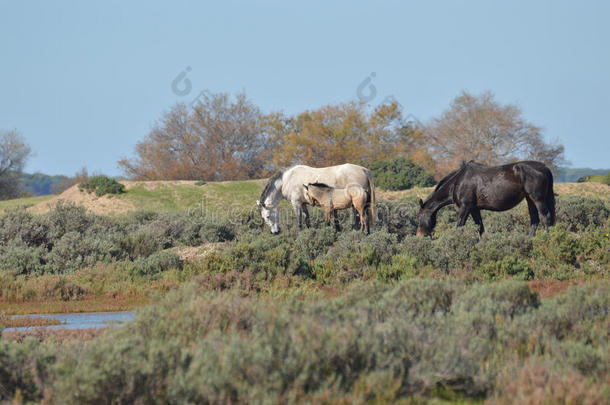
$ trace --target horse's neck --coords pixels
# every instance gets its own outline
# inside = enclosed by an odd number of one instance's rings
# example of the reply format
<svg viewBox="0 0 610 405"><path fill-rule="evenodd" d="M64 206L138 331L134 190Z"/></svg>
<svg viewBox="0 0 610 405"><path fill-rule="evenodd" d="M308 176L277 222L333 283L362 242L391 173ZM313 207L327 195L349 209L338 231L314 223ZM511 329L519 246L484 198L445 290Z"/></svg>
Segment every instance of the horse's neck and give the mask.
<svg viewBox="0 0 610 405"><path fill-rule="evenodd" d="M452 192L453 186L450 184L445 184L434 192L430 200L430 207L433 211L437 211L445 206L453 203L453 199Z"/></svg>
<svg viewBox="0 0 610 405"><path fill-rule="evenodd" d="M282 184L283 185L282 179L278 179L274 184L274 188L273 189L268 195L264 203L269 206L276 207L284 197L282 189Z"/></svg>

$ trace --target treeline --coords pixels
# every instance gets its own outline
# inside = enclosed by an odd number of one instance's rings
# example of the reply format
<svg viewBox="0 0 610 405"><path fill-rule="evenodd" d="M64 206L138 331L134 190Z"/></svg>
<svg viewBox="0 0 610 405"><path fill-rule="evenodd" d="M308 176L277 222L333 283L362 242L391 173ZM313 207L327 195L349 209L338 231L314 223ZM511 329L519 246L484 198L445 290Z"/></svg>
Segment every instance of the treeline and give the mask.
<svg viewBox="0 0 610 405"><path fill-rule="evenodd" d="M453 101L447 110L424 126L408 120L397 102L370 109L366 104L353 102L326 106L291 116L280 112L265 113L242 93L232 97L228 94L208 94L193 108L179 103L163 114L146 137L135 145L135 157L122 159L118 163L128 177L141 180L233 180L265 177L280 168L299 163L315 166L326 166L348 162L358 163L370 166L373 162L401 157L408 158L438 178L452 170L463 161L474 160L489 164L498 164L521 159L541 160L554 168L563 161L563 145L545 142L541 129L524 119L518 106L499 104L489 92L478 95L463 92Z"/></svg>

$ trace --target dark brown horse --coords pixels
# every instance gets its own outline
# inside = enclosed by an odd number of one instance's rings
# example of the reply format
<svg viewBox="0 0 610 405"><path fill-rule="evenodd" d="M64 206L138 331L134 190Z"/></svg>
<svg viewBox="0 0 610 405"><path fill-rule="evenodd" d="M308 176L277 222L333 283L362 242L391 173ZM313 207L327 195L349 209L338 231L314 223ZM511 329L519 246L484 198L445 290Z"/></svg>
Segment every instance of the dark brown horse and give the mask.
<svg viewBox="0 0 610 405"><path fill-rule="evenodd" d="M555 199L553 189L553 177L551 172L543 163L535 161L525 161L499 166L486 166L472 161L463 164L460 168L449 174L439 182L434 191L424 202L420 199L420 210L418 214L419 225L417 231L417 235L429 236L436 225L436 216L439 209L450 204L456 204L458 211L458 227L463 226L470 214L478 226L481 235L484 231L480 210L504 211L513 208L525 198L527 202L531 221L530 234L534 236L541 217L546 230L555 223Z"/></svg>

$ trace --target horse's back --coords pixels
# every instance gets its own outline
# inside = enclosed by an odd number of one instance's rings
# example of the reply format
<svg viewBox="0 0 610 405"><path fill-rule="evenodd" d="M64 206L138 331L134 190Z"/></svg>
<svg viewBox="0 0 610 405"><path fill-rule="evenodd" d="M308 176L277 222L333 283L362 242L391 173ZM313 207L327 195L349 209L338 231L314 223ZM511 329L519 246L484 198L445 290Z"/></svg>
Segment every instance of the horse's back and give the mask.
<svg viewBox="0 0 610 405"><path fill-rule="evenodd" d="M318 168L302 165L297 165L288 170L287 176L289 177L288 181L296 186L300 184L315 183L323 183L336 188L344 188L350 184L354 183L364 187L368 188L368 169L354 164L347 163L340 165Z"/></svg>

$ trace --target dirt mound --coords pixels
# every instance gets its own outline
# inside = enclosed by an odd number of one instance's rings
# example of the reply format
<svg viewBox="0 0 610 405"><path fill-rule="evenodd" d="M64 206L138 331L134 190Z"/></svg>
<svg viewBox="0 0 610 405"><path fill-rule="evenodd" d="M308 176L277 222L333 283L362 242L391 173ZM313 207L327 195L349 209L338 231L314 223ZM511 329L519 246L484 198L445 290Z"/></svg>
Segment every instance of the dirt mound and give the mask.
<svg viewBox="0 0 610 405"><path fill-rule="evenodd" d="M63 192L59 195L51 199L37 204L29 208L30 212L38 214L45 213L49 211L61 200L74 203L80 205L93 212L99 214L111 214L134 210L136 209L130 202L123 200L116 196L103 195L99 197L93 193L79 190L76 184Z"/></svg>

